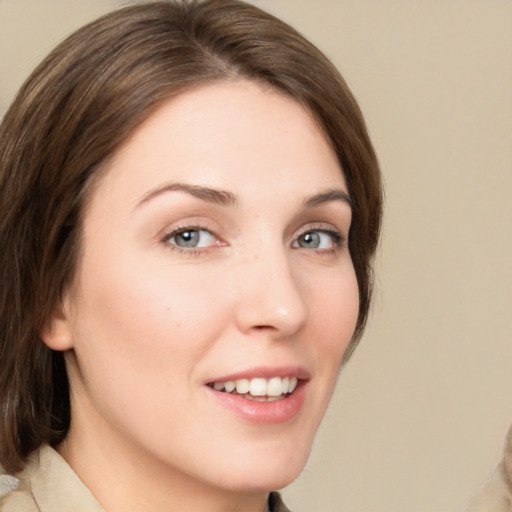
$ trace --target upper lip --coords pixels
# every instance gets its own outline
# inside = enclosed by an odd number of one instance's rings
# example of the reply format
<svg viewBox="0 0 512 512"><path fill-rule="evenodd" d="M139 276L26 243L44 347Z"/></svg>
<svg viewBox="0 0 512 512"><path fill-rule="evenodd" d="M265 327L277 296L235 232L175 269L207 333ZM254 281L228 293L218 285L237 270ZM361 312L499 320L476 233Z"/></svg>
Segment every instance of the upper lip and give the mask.
<svg viewBox="0 0 512 512"><path fill-rule="evenodd" d="M259 367L255 367L237 372L214 377L211 378L205 381L205 383L235 381L241 379L265 378L280 377L295 377L300 380L309 380L311 377L310 373L304 367L298 366L280 366L278 367L263 366Z"/></svg>

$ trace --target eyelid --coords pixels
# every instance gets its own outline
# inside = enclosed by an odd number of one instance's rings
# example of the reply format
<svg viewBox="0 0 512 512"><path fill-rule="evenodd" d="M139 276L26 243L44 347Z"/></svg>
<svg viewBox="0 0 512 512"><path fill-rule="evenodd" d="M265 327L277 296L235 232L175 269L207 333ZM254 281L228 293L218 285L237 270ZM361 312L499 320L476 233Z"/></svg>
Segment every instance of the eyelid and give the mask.
<svg viewBox="0 0 512 512"><path fill-rule="evenodd" d="M191 219L190 222L182 222L178 224L172 224L163 229L158 236L158 243L164 245L167 249L176 251L187 256L200 255L208 252L218 247L224 247L230 244L217 234L218 228L213 227L208 219L202 220ZM295 231L290 242L290 246L294 249L307 249L308 251L326 254L333 253L345 247L348 247L348 235L341 229L331 222L321 221L305 223L301 228ZM168 241L179 234L188 231L206 231L213 237L214 242L208 245L200 247L185 247ZM332 247L328 248L308 248L295 245L300 237L309 232L314 232L316 231L329 235L332 239Z"/></svg>
<svg viewBox="0 0 512 512"><path fill-rule="evenodd" d="M215 233L211 229L204 226L196 225L183 225L175 226L171 228L168 228L163 231L160 238L164 241L168 240L178 234L189 231L204 231L209 233L216 237Z"/></svg>
<svg viewBox="0 0 512 512"><path fill-rule="evenodd" d="M216 238L220 238L217 233L219 227L216 223L212 222L210 218L201 214L197 214L193 213L192 215L188 214L185 216L180 216L175 219L163 219L165 223L156 236L159 242L169 238L177 233L189 230L202 230L207 231L214 235Z"/></svg>
<svg viewBox="0 0 512 512"><path fill-rule="evenodd" d="M295 238L310 231L321 231L329 233L336 233L346 239L346 236L343 231L343 230L337 227L330 222L318 221L320 222L314 222L308 223L303 226L295 232L294 236Z"/></svg>
<svg viewBox="0 0 512 512"><path fill-rule="evenodd" d="M221 237L217 235L216 231L209 226L207 222L202 223L198 222L192 222L190 223L185 223L166 228L159 236L159 242L163 244L168 249L177 251L182 254L189 255L195 255L209 251L213 248L227 245ZM215 242L212 244L202 247L182 247L176 244L168 242L170 239L186 231L204 231L210 234L214 238Z"/></svg>
<svg viewBox="0 0 512 512"><path fill-rule="evenodd" d="M337 228L332 223L319 222L317 223L308 224L304 226L294 234L292 245L295 244L300 237L310 232L322 232L331 235L333 238L333 251L344 247L348 247L348 236L345 235L343 231ZM329 252L329 249L317 249L320 252ZM314 249L307 249L310 250L316 250Z"/></svg>
<svg viewBox="0 0 512 512"><path fill-rule="evenodd" d="M196 229L186 228L188 229L179 230L172 233L166 238L167 241L184 249L195 248L202 248L209 247L215 245L216 239L214 234L207 230L203 229ZM179 245L177 238L186 234L193 234L191 233L197 234L197 240L192 240L202 245L193 246ZM202 235L206 235L206 240L201 244L201 239L205 237Z"/></svg>

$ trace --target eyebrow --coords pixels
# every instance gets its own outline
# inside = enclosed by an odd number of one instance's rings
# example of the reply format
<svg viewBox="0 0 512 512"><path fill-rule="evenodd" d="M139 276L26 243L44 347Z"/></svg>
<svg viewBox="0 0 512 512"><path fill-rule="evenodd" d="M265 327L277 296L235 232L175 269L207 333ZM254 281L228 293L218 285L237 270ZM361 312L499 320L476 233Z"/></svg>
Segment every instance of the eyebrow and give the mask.
<svg viewBox="0 0 512 512"><path fill-rule="evenodd" d="M170 191L179 191L184 192L205 201L223 206L235 206L239 204L239 200L237 196L231 192L198 185L194 185L183 183L172 183L161 186L159 186L145 194L138 202L136 208L148 202L154 198Z"/></svg>
<svg viewBox="0 0 512 512"><path fill-rule="evenodd" d="M340 189L330 189L323 192L314 195L307 198L303 201L303 206L308 207L313 207L318 206L325 203L335 201L340 201L345 203L352 208L352 202L350 196L344 191Z"/></svg>
<svg viewBox="0 0 512 512"><path fill-rule="evenodd" d="M237 195L228 191L197 185L176 182L163 185L157 187L144 194L137 204L136 208L140 207L156 197L168 192L177 191L184 192L205 201L223 206L236 206L241 203ZM330 189L305 198L302 203L304 207L315 207L329 202L340 201L352 206L352 202L350 196L344 191L340 189Z"/></svg>

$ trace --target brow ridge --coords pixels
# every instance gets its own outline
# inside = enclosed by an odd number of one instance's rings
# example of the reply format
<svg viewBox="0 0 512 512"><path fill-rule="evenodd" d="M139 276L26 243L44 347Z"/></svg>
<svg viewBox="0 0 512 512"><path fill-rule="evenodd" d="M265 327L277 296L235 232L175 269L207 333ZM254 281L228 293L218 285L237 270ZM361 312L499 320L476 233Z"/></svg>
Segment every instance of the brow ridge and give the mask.
<svg viewBox="0 0 512 512"><path fill-rule="evenodd" d="M237 195L231 192L200 185L196 185L179 182L175 182L159 186L151 190L143 196L137 204L138 207L167 192L178 191L184 192L205 201L223 206L237 206L240 202ZM340 189L329 189L306 198L303 202L303 207L315 207L328 202L336 201L340 201L352 206L352 202L350 196L344 191Z"/></svg>
<svg viewBox="0 0 512 512"><path fill-rule="evenodd" d="M212 188L204 186L188 184L179 182L175 182L156 187L143 196L137 204L137 207L142 205L163 194L174 191L179 191L184 192L205 201L223 206L234 206L240 204L237 196L231 192Z"/></svg>
<svg viewBox="0 0 512 512"><path fill-rule="evenodd" d="M309 197L304 200L303 205L306 207L312 207L319 206L322 204L333 201L340 201L345 203L352 207L352 201L349 195L344 191L340 189L334 189L334 188L319 193Z"/></svg>

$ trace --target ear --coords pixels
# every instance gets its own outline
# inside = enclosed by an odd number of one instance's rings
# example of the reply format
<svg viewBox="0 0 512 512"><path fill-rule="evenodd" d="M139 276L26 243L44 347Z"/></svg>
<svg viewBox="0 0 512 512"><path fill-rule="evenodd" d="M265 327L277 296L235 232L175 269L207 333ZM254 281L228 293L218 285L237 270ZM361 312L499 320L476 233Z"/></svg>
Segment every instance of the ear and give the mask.
<svg viewBox="0 0 512 512"><path fill-rule="evenodd" d="M68 300L66 298L60 306L58 306L48 325L43 330L41 333L41 337L44 343L50 348L57 351L65 351L73 348L73 338L69 314Z"/></svg>

